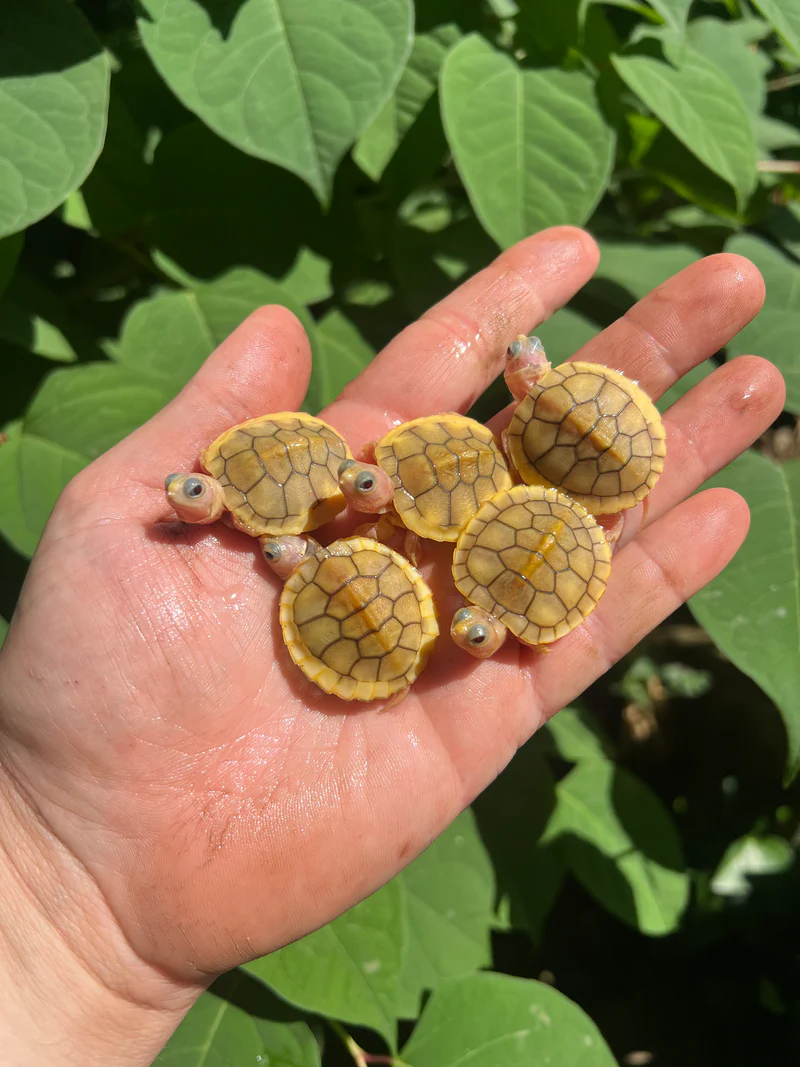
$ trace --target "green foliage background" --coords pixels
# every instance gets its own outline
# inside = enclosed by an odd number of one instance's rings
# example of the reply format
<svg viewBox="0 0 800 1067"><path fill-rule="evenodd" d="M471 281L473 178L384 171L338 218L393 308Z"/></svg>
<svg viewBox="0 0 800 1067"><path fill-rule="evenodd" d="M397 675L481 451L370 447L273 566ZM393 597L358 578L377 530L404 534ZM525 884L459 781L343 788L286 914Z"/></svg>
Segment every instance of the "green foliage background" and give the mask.
<svg viewBox="0 0 800 1067"><path fill-rule="evenodd" d="M752 534L726 572L587 694L583 706L563 711L432 847L389 885L321 931L221 979L198 1003L158 1061L176 1067L267 1063L289 1067L393 1061L418 1067L542 1065L785 1063L800 1054L800 925L796 912L800 745L800 457L800 165L800 0L417 0L332 0L25 0L0 7L0 417L6 437L0 451L0 611L8 618L47 515L68 478L160 408L247 313L264 302L280 302L297 312L311 337L315 367L306 407L317 411L403 326L511 242L553 223L587 224L602 246L597 279L540 330L552 359L563 359L662 279L704 254L725 249L751 257L767 278L766 310L715 358L753 351L775 360L787 379L787 411L771 434L714 480L743 492L752 507ZM504 400L498 385L476 407L486 415Z"/></svg>

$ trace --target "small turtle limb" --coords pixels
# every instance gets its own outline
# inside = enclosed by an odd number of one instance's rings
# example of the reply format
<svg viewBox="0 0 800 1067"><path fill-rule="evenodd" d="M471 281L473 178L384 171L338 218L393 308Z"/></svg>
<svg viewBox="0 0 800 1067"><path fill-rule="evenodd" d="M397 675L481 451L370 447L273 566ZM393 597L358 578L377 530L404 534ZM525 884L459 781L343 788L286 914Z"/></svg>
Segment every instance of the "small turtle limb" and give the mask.
<svg viewBox="0 0 800 1067"><path fill-rule="evenodd" d="M224 493L221 485L218 480L206 474L174 473L167 476L164 483L167 499L181 521L193 524L209 524L218 520L225 510Z"/></svg>
<svg viewBox="0 0 800 1067"><path fill-rule="evenodd" d="M403 548L403 555L411 562L414 567L418 568L422 561L423 556L422 541L419 535L410 530L406 530L404 537Z"/></svg>
<svg viewBox="0 0 800 1067"><path fill-rule="evenodd" d="M406 686L395 693L380 710L382 713L399 706L407 697L410 691L410 686Z"/></svg>
<svg viewBox="0 0 800 1067"><path fill-rule="evenodd" d="M534 385L552 368L546 357L542 343L537 337L521 334L508 346L504 376L506 384L514 398L519 401L523 399Z"/></svg>
<svg viewBox="0 0 800 1067"><path fill-rule="evenodd" d="M603 530L609 545L614 546L619 540L624 528L625 521L623 511L615 514L601 515L595 515L595 521Z"/></svg>
<svg viewBox="0 0 800 1067"><path fill-rule="evenodd" d="M286 580L295 568L305 559L319 551L321 546L314 538L289 535L281 537L273 537L269 535L263 535L258 538L264 559L273 572L282 580Z"/></svg>
<svg viewBox="0 0 800 1067"><path fill-rule="evenodd" d="M476 658L483 659L490 657L502 647L508 634L506 626L498 619L483 609L472 605L467 605L454 613L449 633L454 643Z"/></svg>

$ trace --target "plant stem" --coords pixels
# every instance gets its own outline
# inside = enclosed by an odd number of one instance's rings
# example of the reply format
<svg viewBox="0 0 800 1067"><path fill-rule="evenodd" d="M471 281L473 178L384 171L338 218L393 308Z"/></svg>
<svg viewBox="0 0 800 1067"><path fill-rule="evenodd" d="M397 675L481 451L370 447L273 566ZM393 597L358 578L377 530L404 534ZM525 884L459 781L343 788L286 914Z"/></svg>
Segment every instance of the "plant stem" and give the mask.
<svg viewBox="0 0 800 1067"><path fill-rule="evenodd" d="M767 91L777 91L792 87L800 84L800 71L773 79L767 83Z"/></svg>
<svg viewBox="0 0 800 1067"><path fill-rule="evenodd" d="M800 162L796 161L782 160L767 160L758 162L757 167L758 171L762 173L800 173Z"/></svg>
<svg viewBox="0 0 800 1067"><path fill-rule="evenodd" d="M411 1067L396 1056L369 1053L362 1049L351 1035L345 1029L342 1025L335 1020L327 1018L326 1021L334 1033L338 1036L353 1059L356 1067L371 1067L371 1065L386 1065L386 1067Z"/></svg>

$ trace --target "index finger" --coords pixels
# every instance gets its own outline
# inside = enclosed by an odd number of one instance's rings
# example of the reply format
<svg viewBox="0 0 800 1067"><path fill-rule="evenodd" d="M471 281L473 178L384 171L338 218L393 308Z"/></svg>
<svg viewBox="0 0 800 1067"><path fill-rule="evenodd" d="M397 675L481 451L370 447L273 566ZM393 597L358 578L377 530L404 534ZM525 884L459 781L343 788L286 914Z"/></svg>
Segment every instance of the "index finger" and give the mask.
<svg viewBox="0 0 800 1067"><path fill-rule="evenodd" d="M506 347L517 334L530 332L565 303L592 277L600 253L588 233L573 227L553 227L519 242L423 315L394 339L321 415L335 425L355 447L365 440L382 436L390 426L426 414L452 410L465 411L502 370Z"/></svg>

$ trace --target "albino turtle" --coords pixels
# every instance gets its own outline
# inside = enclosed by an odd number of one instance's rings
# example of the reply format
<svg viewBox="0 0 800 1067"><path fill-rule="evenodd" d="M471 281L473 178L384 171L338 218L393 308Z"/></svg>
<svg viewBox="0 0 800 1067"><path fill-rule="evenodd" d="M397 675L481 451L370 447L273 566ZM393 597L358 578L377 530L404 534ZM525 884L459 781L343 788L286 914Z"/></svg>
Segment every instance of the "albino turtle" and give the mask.
<svg viewBox="0 0 800 1067"><path fill-rule="evenodd" d="M370 700L394 697L396 703L425 667L439 633L432 593L420 574L406 559L382 543L358 536L339 540L302 561L288 577L280 601L280 621L284 640L291 656L303 673L325 692L347 700Z"/></svg>
<svg viewBox="0 0 800 1067"><path fill-rule="evenodd" d="M411 533L406 539L406 553L415 559L417 538L454 542L463 526L476 512L482 501L514 483L504 457L491 431L476 421L455 412L419 418L395 427L374 446L376 464L345 461L340 468L340 485L347 500L357 511L384 515L385 521L376 526L381 539L394 533L392 526L403 526Z"/></svg>
<svg viewBox="0 0 800 1067"><path fill-rule="evenodd" d="M611 550L602 529L582 506L553 488L517 485L486 500L460 533L454 554L452 569L455 584L469 604L455 612L450 631L455 643L480 659L491 655L503 644L508 630L526 645L537 646L549 644L576 628L596 607L605 590L610 570Z"/></svg>
<svg viewBox="0 0 800 1067"><path fill-rule="evenodd" d="M563 490L593 515L611 515L636 505L648 495L663 470L666 452L665 433L659 412L642 388L616 370L600 365L572 360L552 369L537 338L521 337L509 347L505 377L514 397L520 401L513 414L506 437L508 456L525 484L550 486Z"/></svg>
<svg viewBox="0 0 800 1067"><path fill-rule="evenodd" d="M285 412L253 418L230 428L203 450L199 462L206 474L181 473L169 475L164 482L168 500L181 520L191 523L212 523L227 511L234 526L259 540L266 560L284 578L307 552L319 547L316 542L297 537L328 522L347 505L338 483L338 466L352 455L344 438L326 422L303 413Z"/></svg>

